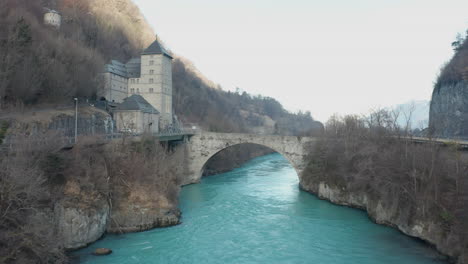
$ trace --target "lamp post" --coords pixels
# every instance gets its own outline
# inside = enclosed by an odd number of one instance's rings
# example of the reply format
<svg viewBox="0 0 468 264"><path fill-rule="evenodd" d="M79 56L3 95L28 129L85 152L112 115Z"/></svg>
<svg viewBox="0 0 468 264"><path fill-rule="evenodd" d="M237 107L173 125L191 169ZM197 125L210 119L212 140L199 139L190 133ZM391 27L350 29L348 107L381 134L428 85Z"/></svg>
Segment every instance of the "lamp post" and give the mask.
<svg viewBox="0 0 468 264"><path fill-rule="evenodd" d="M77 142L77 133L78 129L77 131L78 119L78 98L74 98L75 102L75 127L74 140L74 144L78 143Z"/></svg>

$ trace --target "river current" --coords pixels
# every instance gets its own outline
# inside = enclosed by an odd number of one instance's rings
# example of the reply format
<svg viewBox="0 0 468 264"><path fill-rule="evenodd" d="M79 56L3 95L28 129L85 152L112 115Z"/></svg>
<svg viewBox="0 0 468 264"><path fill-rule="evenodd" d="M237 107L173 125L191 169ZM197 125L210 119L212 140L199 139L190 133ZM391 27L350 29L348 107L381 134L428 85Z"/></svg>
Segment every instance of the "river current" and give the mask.
<svg viewBox="0 0 468 264"><path fill-rule="evenodd" d="M181 224L177 226L124 235L109 235L88 247L75 253L81 263L105 264L158 263L184 264L189 263L233 263L237 264L258 263L369 264L412 264L445 263L438 260L439 256L435 251L417 240L410 238L391 228L373 223L363 211L331 204L299 189L297 174L287 161L278 153L257 158L230 172L204 178L201 183L183 187L180 199L180 205L183 215ZM99 247L111 248L114 252L107 256L92 256L90 252Z"/></svg>

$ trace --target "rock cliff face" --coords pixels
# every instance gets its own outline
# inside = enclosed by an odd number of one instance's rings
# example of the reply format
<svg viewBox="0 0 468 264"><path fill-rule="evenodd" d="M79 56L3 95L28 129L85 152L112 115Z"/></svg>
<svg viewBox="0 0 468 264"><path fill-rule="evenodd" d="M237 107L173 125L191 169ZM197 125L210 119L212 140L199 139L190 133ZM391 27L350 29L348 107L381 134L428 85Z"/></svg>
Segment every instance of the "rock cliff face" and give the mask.
<svg viewBox="0 0 468 264"><path fill-rule="evenodd" d="M0 115L0 120L5 120L11 123L7 134L14 135L28 136L51 131L55 132L67 137L73 137L75 128L75 109L73 107L61 110L53 109L47 109L34 111L30 111L22 113L7 113ZM78 113L78 135L91 135L108 134L112 133L113 123L111 116L106 112L91 106L80 106Z"/></svg>
<svg viewBox="0 0 468 264"><path fill-rule="evenodd" d="M368 193L360 191L356 192L351 191L343 187L339 187L330 185L325 182L319 182L307 181L307 177L303 177L304 180L300 182L300 187L304 190L317 195L319 198L324 199L336 204L348 206L366 210L370 218L379 224L387 225L396 228L405 234L425 241L436 247L438 251L455 259L458 257L458 263L468 263L468 255L463 250L458 240L457 234L449 233L444 232L440 227L429 218L411 219L411 207L402 199L381 199L374 197L371 191Z"/></svg>
<svg viewBox="0 0 468 264"><path fill-rule="evenodd" d="M465 80L454 83L442 85L438 88L434 89L430 109L430 127L436 137L457 138L461 138L465 139L468 138L468 81Z"/></svg>
<svg viewBox="0 0 468 264"><path fill-rule="evenodd" d="M77 206L76 204L60 203L56 205L54 210L57 224L58 231L61 235L64 248L69 249L75 249L87 246L89 244L99 239L103 235L106 230L109 214L109 207L106 201L103 201L96 204L85 206Z"/></svg>
<svg viewBox="0 0 468 264"><path fill-rule="evenodd" d="M86 246L102 237L106 232L113 233L122 233L143 231L158 227L164 227L179 224L180 212L177 206L177 197L180 188L173 173L181 173L174 170L173 163L179 164L178 156L167 156L165 161L167 167L161 168L163 164L157 164L158 160L152 159L155 155L160 156L166 155L164 150L144 154L133 150L131 145L121 145L124 143L95 144L87 145L83 142L70 150L64 150L50 167L59 168L55 171L59 178L63 176L63 180L56 180L56 183L51 185L57 198L52 212L53 216L55 229L62 246L67 249L77 249ZM155 167L159 168L166 173L167 181L160 180ZM151 147L148 142L140 147Z"/></svg>
<svg viewBox="0 0 468 264"><path fill-rule="evenodd" d="M139 186L136 188L132 188L132 190L125 190L122 187L116 194L116 198L112 208L110 220L107 231L111 233L123 233L143 231L158 227L165 227L179 224L180 212L176 205L171 202L163 195L159 194L144 186Z"/></svg>

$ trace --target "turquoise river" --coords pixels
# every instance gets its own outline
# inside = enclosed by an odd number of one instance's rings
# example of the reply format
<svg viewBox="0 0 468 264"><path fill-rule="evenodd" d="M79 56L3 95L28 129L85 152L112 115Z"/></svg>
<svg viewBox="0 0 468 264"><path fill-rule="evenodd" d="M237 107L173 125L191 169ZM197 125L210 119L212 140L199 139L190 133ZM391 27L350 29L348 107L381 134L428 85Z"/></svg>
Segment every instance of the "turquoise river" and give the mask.
<svg viewBox="0 0 468 264"><path fill-rule="evenodd" d="M408 237L391 228L373 223L363 211L331 204L299 189L297 174L287 161L277 153L254 159L243 166L230 172L204 178L201 183L187 186L182 189L180 200L180 207L183 213L182 224L177 226L124 235L109 235L88 247L74 253L81 263L105 264L156 263L171 263L175 264L194 263L206 264L211 263L233 263L237 264L258 263L366 264L406 264L443 263L435 251L419 241ZM92 256L91 252L98 247L111 248L114 252L107 256Z"/></svg>

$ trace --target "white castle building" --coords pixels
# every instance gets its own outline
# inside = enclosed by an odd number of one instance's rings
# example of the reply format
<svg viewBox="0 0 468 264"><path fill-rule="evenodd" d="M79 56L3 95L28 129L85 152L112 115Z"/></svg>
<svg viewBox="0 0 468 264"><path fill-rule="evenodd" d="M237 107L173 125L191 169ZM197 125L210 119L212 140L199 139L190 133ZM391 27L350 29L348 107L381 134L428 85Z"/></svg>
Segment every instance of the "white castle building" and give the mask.
<svg viewBox="0 0 468 264"><path fill-rule="evenodd" d="M164 128L173 122L172 97L172 57L160 43L157 39L146 49L142 52L140 58L133 58L125 64L115 60L105 66L105 71L104 75L105 81L104 89L101 90L98 96L105 99L110 102L121 104L122 107L117 106L117 111L127 111L124 106L128 104L123 102L129 97L133 95L139 95L159 112L159 127ZM151 122L151 125L147 124L140 124L140 121L135 121L134 127L145 129L152 125L153 131L155 122ZM116 117L117 129L122 129L129 126L119 123L119 119ZM144 132L139 128L137 132ZM128 124L128 116L126 119Z"/></svg>

